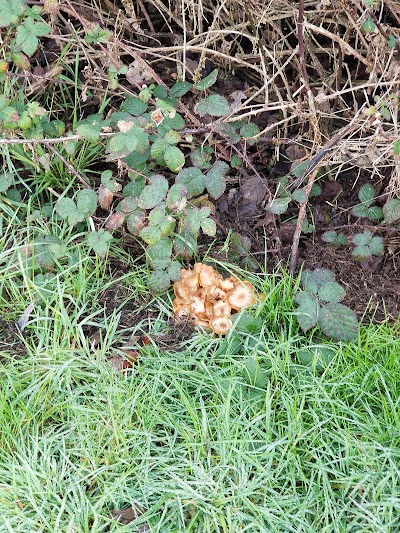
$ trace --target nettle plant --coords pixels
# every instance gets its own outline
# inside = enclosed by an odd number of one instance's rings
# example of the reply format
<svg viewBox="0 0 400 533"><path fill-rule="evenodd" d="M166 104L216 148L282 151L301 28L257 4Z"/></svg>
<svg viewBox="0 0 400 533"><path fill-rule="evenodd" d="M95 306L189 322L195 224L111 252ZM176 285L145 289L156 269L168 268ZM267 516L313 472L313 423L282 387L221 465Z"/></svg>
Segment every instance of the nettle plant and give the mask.
<svg viewBox="0 0 400 533"><path fill-rule="evenodd" d="M104 121L100 114L91 116L77 124L77 133L90 142L97 143L103 130L111 133L106 144L107 159L128 168L129 183L123 187L114 177L111 170L104 171L101 176L101 184L97 195L89 190L79 192L76 199L62 198L57 202L57 213L72 226L95 214L97 203L104 209L111 211L103 229L90 235L90 245L97 254L105 255L112 232L125 228L144 243L152 272L149 283L152 292L161 292L180 276L180 265L177 258L191 258L197 251L197 243L200 231L212 238L216 233L216 224L212 217L214 210L212 200L216 200L224 193L226 186L226 175L231 167L227 162L214 159L211 146L195 146L195 140L191 134L180 133L185 126L185 120L177 111L180 98L191 90L205 90L217 80L216 70L195 85L188 82L178 82L168 91L162 86L151 85L142 89L138 96L130 96L122 104L119 111L114 112ZM219 120L216 127L232 144L241 141L252 144L260 130L255 124L240 122L230 123ZM230 113L229 101L222 96L215 94L199 100L194 110L201 116L222 117ZM193 166L186 166L188 155ZM239 164L235 158L231 166Z"/></svg>
<svg viewBox="0 0 400 533"><path fill-rule="evenodd" d="M378 236L373 236L370 230L364 230L364 231L353 236L352 242L355 246L352 252L352 256L358 261L363 261L371 258L374 256L382 256L384 253L384 246L382 237Z"/></svg>
<svg viewBox="0 0 400 533"><path fill-rule="evenodd" d="M2 41L4 55L0 59L0 82L5 79L8 68L12 64L19 68L26 70L30 69L30 58L37 50L39 46L39 37L47 36L51 30L50 26L44 22L41 16L42 9L39 5L27 6L26 0L0 0L0 27L5 29Z"/></svg>
<svg viewBox="0 0 400 533"><path fill-rule="evenodd" d="M348 307L340 303L344 298L346 293L343 287L335 281L335 274L331 271L326 269L318 268L313 271L304 271L301 276L301 283L304 289L295 295L295 301L298 305L297 314L297 319L302 330L306 332L314 327L319 326L323 334L334 339L339 340L350 341L356 339L358 334L358 322L355 313Z"/></svg>
<svg viewBox="0 0 400 533"><path fill-rule="evenodd" d="M382 220L384 216L382 208L374 204L376 196L376 192L374 188L371 184L366 183L359 188L358 196L360 203L352 208L352 214L357 217L362 218L366 218L372 221L377 221Z"/></svg>

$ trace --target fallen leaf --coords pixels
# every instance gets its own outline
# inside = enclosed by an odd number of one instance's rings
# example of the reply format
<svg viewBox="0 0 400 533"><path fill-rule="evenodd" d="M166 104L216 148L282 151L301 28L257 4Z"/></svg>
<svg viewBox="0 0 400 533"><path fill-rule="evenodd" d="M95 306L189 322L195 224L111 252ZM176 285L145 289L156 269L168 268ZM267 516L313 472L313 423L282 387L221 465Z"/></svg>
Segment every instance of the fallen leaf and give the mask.
<svg viewBox="0 0 400 533"><path fill-rule="evenodd" d="M248 199L256 205L260 205L264 199L268 191L268 188L264 180L257 176L251 176L244 181L240 188L244 198Z"/></svg>

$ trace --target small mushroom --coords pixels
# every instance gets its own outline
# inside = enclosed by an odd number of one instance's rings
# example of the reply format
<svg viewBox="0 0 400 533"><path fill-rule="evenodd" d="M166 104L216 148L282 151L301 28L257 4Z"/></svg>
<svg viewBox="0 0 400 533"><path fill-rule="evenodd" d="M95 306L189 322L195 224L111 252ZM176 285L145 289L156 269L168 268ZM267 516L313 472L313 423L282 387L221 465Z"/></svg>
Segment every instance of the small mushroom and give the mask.
<svg viewBox="0 0 400 533"><path fill-rule="evenodd" d="M210 326L213 332L219 335L226 335L232 326L232 321L230 317L225 315L226 316L215 317L214 319L210 320Z"/></svg>
<svg viewBox="0 0 400 533"><path fill-rule="evenodd" d="M209 318L212 319L215 317L224 316L230 316L231 312L231 307L226 300L218 300L214 302L207 302L205 308L206 313Z"/></svg>
<svg viewBox="0 0 400 533"><path fill-rule="evenodd" d="M235 280L231 277L228 278L219 280L218 284L221 289L227 292L229 292L234 289L235 284Z"/></svg>
<svg viewBox="0 0 400 533"><path fill-rule="evenodd" d="M194 266L194 272L197 272L199 277L199 285L202 287L208 287L217 286L218 282L222 277L214 268L204 264L200 263L196 263Z"/></svg>
<svg viewBox="0 0 400 533"><path fill-rule="evenodd" d="M232 292L229 294L228 301L232 308L238 311L242 309L255 303L254 290L253 286L248 282L238 281L235 286Z"/></svg>

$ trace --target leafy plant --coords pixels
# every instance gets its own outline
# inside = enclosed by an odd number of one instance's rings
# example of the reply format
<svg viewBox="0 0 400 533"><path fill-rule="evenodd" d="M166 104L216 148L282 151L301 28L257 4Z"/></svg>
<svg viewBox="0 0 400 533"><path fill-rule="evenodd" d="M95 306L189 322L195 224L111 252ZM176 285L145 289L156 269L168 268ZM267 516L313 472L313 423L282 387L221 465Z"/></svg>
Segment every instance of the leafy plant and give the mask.
<svg viewBox="0 0 400 533"><path fill-rule="evenodd" d="M358 324L356 315L350 308L340 303L345 296L345 291L343 287L335 281L335 276L333 272L326 269L318 268L313 271L303 271L301 278L301 283L304 289L295 295L295 301L298 306L296 317L302 330L305 332L319 325L321 331L327 336L339 340L351 341L357 338L358 330Z"/></svg>
<svg viewBox="0 0 400 533"><path fill-rule="evenodd" d="M374 204L376 193L374 187L370 184L366 183L359 188L358 197L361 203L357 205L352 208L352 214L357 217L362 218L367 218L372 221L382 220L383 216L383 212L382 208Z"/></svg>
<svg viewBox="0 0 400 533"><path fill-rule="evenodd" d="M364 231L353 236L352 242L355 246L352 252L352 256L358 261L362 261L369 258L373 256L379 256L383 255L384 251L383 239L379 236L375 236L368 230L364 230Z"/></svg>
<svg viewBox="0 0 400 533"><path fill-rule="evenodd" d="M347 244L347 240L345 234L343 233L338 233L334 230L330 230L332 231L327 231L322 234L322 240L331 246L335 248L338 248Z"/></svg>

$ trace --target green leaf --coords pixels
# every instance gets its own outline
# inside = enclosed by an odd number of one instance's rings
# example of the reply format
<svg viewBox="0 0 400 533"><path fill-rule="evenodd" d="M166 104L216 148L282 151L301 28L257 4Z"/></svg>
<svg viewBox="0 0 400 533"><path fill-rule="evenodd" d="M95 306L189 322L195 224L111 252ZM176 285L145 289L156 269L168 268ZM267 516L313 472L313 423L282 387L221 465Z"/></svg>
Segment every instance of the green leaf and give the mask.
<svg viewBox="0 0 400 533"><path fill-rule="evenodd" d="M23 24L19 25L16 36L16 45L20 47L23 52L29 57L33 55L37 49L39 44L37 36L44 36L50 34L50 27L43 22L36 22L31 18L26 18Z"/></svg>
<svg viewBox="0 0 400 533"><path fill-rule="evenodd" d="M149 136L147 132L142 128L136 127L132 127L129 131L125 133L125 145L128 151L135 152L142 154L146 152L149 146Z"/></svg>
<svg viewBox="0 0 400 533"><path fill-rule="evenodd" d="M182 151L178 147L174 146L168 146L164 153L164 159L167 167L173 172L179 172L183 166L185 162L185 157Z"/></svg>
<svg viewBox="0 0 400 533"><path fill-rule="evenodd" d="M289 197L278 198L280 197L273 199L268 205L267 208L271 213L278 215L285 213L287 211L291 198Z"/></svg>
<svg viewBox="0 0 400 533"><path fill-rule="evenodd" d="M122 186L113 178L113 175L111 170L107 170L102 172L101 177L101 184L111 192L114 193L121 191Z"/></svg>
<svg viewBox="0 0 400 533"><path fill-rule="evenodd" d="M392 34L391 34L388 39L387 42L388 47L391 49L395 48L396 44L396 39L394 35Z"/></svg>
<svg viewBox="0 0 400 533"><path fill-rule="evenodd" d="M18 22L19 17L23 15L26 5L24 0L2 0L1 5L0 28L4 28L9 26Z"/></svg>
<svg viewBox="0 0 400 533"><path fill-rule="evenodd" d="M196 84L195 83L195 88L198 90L205 90L214 85L217 79L218 75L218 69L214 69L209 75L205 77Z"/></svg>
<svg viewBox="0 0 400 533"><path fill-rule="evenodd" d="M368 211L369 211L367 206L363 204L359 204L359 205L354 206L351 211L352 215L359 218L367 218L368 216Z"/></svg>
<svg viewBox="0 0 400 533"><path fill-rule="evenodd" d="M110 31L99 26L99 24L95 24L92 28L85 31L84 41L90 44L94 44L105 43L110 39L111 35Z"/></svg>
<svg viewBox="0 0 400 533"><path fill-rule="evenodd" d="M128 231L135 236L139 236L140 232L144 227L146 218L145 212L139 209L137 209L129 215L126 221L126 226Z"/></svg>
<svg viewBox="0 0 400 533"><path fill-rule="evenodd" d="M134 170L140 170L146 167L146 163L150 156L150 150L148 149L142 154L135 152L132 153L127 156L123 159L130 168Z"/></svg>
<svg viewBox="0 0 400 533"><path fill-rule="evenodd" d="M56 206L56 213L63 219L67 219L71 212L77 210L77 208L75 203L71 198L65 197L66 198L61 198L57 201Z"/></svg>
<svg viewBox="0 0 400 533"><path fill-rule="evenodd" d="M318 291L318 296L321 301L327 303L336 303L340 301L345 297L346 291L341 285L336 282L328 282L321 286Z"/></svg>
<svg viewBox="0 0 400 533"><path fill-rule="evenodd" d="M381 207L377 206L372 206L368 208L368 211L367 218L372 221L378 221L382 219L383 219L383 211Z"/></svg>
<svg viewBox="0 0 400 533"><path fill-rule="evenodd" d="M226 122L222 122L217 124L217 130L221 135L226 137L230 140L235 144L239 142L241 138L239 134L231 123Z"/></svg>
<svg viewBox="0 0 400 533"><path fill-rule="evenodd" d="M184 230L175 233L174 245L174 249L177 256L187 259L192 257L193 255L197 253L197 234L192 233L186 229L182 229Z"/></svg>
<svg viewBox="0 0 400 533"><path fill-rule="evenodd" d="M170 145L172 145L176 144L182 140L181 136L177 131L173 130L169 130L165 135L164 138L166 142Z"/></svg>
<svg viewBox="0 0 400 533"><path fill-rule="evenodd" d="M166 140L162 137L158 137L153 143L151 146L150 151L151 156L159 165L163 165L164 163L164 154L167 148L168 148L168 144Z"/></svg>
<svg viewBox="0 0 400 533"><path fill-rule="evenodd" d="M96 194L93 190L89 189L80 190L77 194L76 201L78 210L87 215L93 215L97 208L97 201L98 199Z"/></svg>
<svg viewBox="0 0 400 533"><path fill-rule="evenodd" d="M169 277L171 281L177 281L180 279L181 275L182 265L177 261L172 261L168 267L167 272Z"/></svg>
<svg viewBox="0 0 400 533"><path fill-rule="evenodd" d="M331 271L327 269L320 268L316 268L314 271L304 270L301 275L301 282L305 290L315 295L318 293L318 289L323 285L329 282L335 281L335 274Z"/></svg>
<svg viewBox="0 0 400 533"><path fill-rule="evenodd" d="M216 234L216 224L214 220L209 218L206 219L201 221L200 226L204 234L209 235L207 236L214 237Z"/></svg>
<svg viewBox="0 0 400 533"><path fill-rule="evenodd" d="M178 98L183 96L188 92L189 92L193 85L194 84L185 81L181 81L172 86L170 90L170 95Z"/></svg>
<svg viewBox="0 0 400 533"><path fill-rule="evenodd" d="M346 246L347 242L346 236L342 233L337 234L337 232L333 230L334 231L328 231L323 233L322 236L322 240L327 243L334 247Z"/></svg>
<svg viewBox="0 0 400 533"><path fill-rule="evenodd" d="M319 322L322 332L326 335L337 340L351 341L357 339L358 335L358 322L355 313L348 307L339 303L331 303L333 304L328 304L321 309L319 317Z"/></svg>
<svg viewBox="0 0 400 533"><path fill-rule="evenodd" d="M374 188L371 184L367 183L363 185L362 185L359 190L358 195L359 200L363 203L369 205L374 201L375 197L375 190Z"/></svg>
<svg viewBox="0 0 400 533"><path fill-rule="evenodd" d="M359 233L353 236L352 241L352 243L358 246L364 246L369 244L372 238L372 234L369 230L365 230L361 233Z"/></svg>
<svg viewBox="0 0 400 533"><path fill-rule="evenodd" d="M372 18L368 18L363 24L362 26L363 30L367 33L372 33L375 31L376 27L376 25L373 19Z"/></svg>
<svg viewBox="0 0 400 533"><path fill-rule="evenodd" d="M194 197L199 196L204 192L205 186L205 177L201 170L197 168L193 167L189 167L182 170L176 177L176 183L182 184L186 187L187 191L187 197L190 198Z"/></svg>
<svg viewBox="0 0 400 533"><path fill-rule="evenodd" d="M221 117L229 114L230 110L229 104L227 99L221 95L215 94L203 99L198 102L195 108L195 112L199 114L201 118L202 117L207 114L216 117Z"/></svg>
<svg viewBox="0 0 400 533"><path fill-rule="evenodd" d="M240 134L247 143L249 146L254 145L257 141L257 139L252 137L255 137L259 135L260 131L259 127L255 124L250 122L250 123L243 125L240 129Z"/></svg>
<svg viewBox="0 0 400 533"><path fill-rule="evenodd" d="M167 290L171 283L170 277L167 271L160 270L156 270L152 272L149 278L148 285L150 292L154 294L160 294Z"/></svg>
<svg viewBox="0 0 400 533"><path fill-rule="evenodd" d="M372 256L372 253L368 245L358 245L354 249L353 248L352 255L356 260L361 261Z"/></svg>
<svg viewBox="0 0 400 533"><path fill-rule="evenodd" d="M160 203L165 197L167 193L168 189L168 183L164 176L160 175L153 175L149 180L150 184L145 187L139 197L138 202L139 207L143 209L151 209Z"/></svg>
<svg viewBox="0 0 400 533"><path fill-rule="evenodd" d="M369 244L369 247L371 251L371 253L375 256L380 256L384 254L384 248L383 239L378 236L374 236Z"/></svg>
<svg viewBox="0 0 400 533"><path fill-rule="evenodd" d="M247 361L243 373L243 379L249 384L256 387L261 389L265 389L269 382L269 377L267 371L261 367L256 357L250 357Z"/></svg>
<svg viewBox="0 0 400 533"><path fill-rule="evenodd" d="M161 231L157 226L147 226L142 229L139 233L139 235L146 243L150 245L154 245L158 243L162 236Z"/></svg>
<svg viewBox="0 0 400 533"><path fill-rule="evenodd" d="M187 190L186 186L180 183L175 183L169 190L166 199L166 204L168 208L178 212L183 210L186 205L187 201Z"/></svg>
<svg viewBox="0 0 400 533"><path fill-rule="evenodd" d="M146 250L146 254L149 259L150 263L156 260L166 260L170 261L172 253L172 240L168 237L162 237L158 243L154 245L148 246Z"/></svg>
<svg viewBox="0 0 400 533"><path fill-rule="evenodd" d="M299 306L297 310L296 316L300 326L303 332L307 332L310 328L311 329L317 325L320 307L317 301L313 295L307 291L297 293L294 299Z"/></svg>
<svg viewBox="0 0 400 533"><path fill-rule="evenodd" d="M166 131L168 131L171 129L175 130L179 130L185 127L185 121L182 116L178 113L177 113L172 117L166 117L162 123L162 125L161 123L162 128L160 127L158 128L161 134L162 129Z"/></svg>
<svg viewBox="0 0 400 533"><path fill-rule="evenodd" d="M324 370L331 362L335 356L336 350L333 348L326 346L315 346L308 349L301 349L297 352L297 356L301 365L308 366L313 366L317 370Z"/></svg>
<svg viewBox="0 0 400 533"><path fill-rule="evenodd" d="M121 111L126 112L134 116L139 116L146 112L148 106L147 102L142 101L141 99L135 96L127 98L121 105Z"/></svg>
<svg viewBox="0 0 400 533"><path fill-rule="evenodd" d="M162 202L162 203L158 205L153 209L152 209L148 215L149 226L150 225L152 225L159 226L166 216L165 211L165 202Z"/></svg>
<svg viewBox="0 0 400 533"><path fill-rule="evenodd" d="M159 227L160 230L162 235L165 236L171 235L174 231L176 223L175 219L172 216L168 215L163 220L160 224Z"/></svg>
<svg viewBox="0 0 400 533"><path fill-rule="evenodd" d="M211 147L207 146L203 147L201 146L191 152L190 157L192 164L196 167L202 169L211 167L210 166L212 151Z"/></svg>
<svg viewBox="0 0 400 533"><path fill-rule="evenodd" d="M292 194L292 199L300 204L307 202L308 198L308 197L304 189L303 188L301 189L296 189Z"/></svg>
<svg viewBox="0 0 400 533"><path fill-rule="evenodd" d="M225 162L221 161L217 161L213 166L207 173L205 177L205 183L207 190L212 198L217 199L224 193L226 187L226 183L225 176L229 169L229 165Z"/></svg>
<svg viewBox="0 0 400 533"><path fill-rule="evenodd" d="M235 323L235 329L237 333L243 333L251 335L257 335L261 332L263 325L263 320L259 317L255 317L250 313L243 313Z"/></svg>
<svg viewBox="0 0 400 533"><path fill-rule="evenodd" d="M398 199L390 199L383 207L383 213L385 218L384 221L385 223L390 224L396 222L400 219L400 200Z"/></svg>
<svg viewBox="0 0 400 533"><path fill-rule="evenodd" d="M86 140L92 143L96 143L99 139L101 131L100 125L99 124L95 124L83 123L77 127L77 133L81 136Z"/></svg>
<svg viewBox="0 0 400 533"><path fill-rule="evenodd" d="M168 94L166 88L161 85L157 85L153 90L153 94L154 98L160 99L164 99L167 98Z"/></svg>
<svg viewBox="0 0 400 533"><path fill-rule="evenodd" d="M10 172L2 172L4 173L0 173L0 193L6 192L11 186L13 186L15 182L14 177Z"/></svg>
<svg viewBox="0 0 400 533"><path fill-rule="evenodd" d="M105 257L108 251L110 242L113 238L111 234L103 229L99 229L98 231L93 231L89 233L87 239L88 245L95 253L97 255L102 258Z"/></svg>

